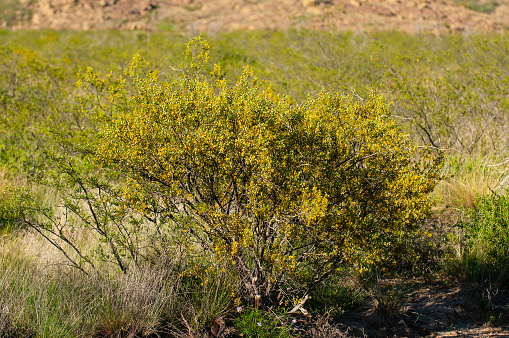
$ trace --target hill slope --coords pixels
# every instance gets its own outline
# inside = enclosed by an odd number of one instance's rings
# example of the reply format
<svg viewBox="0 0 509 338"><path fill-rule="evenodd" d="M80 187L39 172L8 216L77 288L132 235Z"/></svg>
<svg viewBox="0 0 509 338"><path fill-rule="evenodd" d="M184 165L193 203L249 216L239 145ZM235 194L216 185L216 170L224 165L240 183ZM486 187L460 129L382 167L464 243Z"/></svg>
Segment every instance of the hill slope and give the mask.
<svg viewBox="0 0 509 338"><path fill-rule="evenodd" d="M92 29L138 29L151 30L176 28L196 32L221 32L241 29L256 30L267 30L286 29L292 27L298 28L351 30L355 31L398 30L413 33L430 32L436 34L451 31L464 32L507 29L509 23L506 19L509 15L509 0L492 1L488 0L322 0L315 1L311 0L7 0L0 3L0 27L15 28L41 28L87 30Z"/></svg>

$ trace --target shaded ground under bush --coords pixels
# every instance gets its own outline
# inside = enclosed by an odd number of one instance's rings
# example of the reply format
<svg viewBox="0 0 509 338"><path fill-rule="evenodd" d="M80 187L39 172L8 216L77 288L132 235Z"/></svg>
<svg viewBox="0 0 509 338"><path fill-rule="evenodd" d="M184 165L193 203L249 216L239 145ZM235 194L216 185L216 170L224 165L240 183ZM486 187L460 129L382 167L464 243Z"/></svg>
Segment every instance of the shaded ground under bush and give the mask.
<svg viewBox="0 0 509 338"><path fill-rule="evenodd" d="M479 288L460 286L445 287L438 285L417 290L410 294L409 300L403 307L398 316L391 319L386 317L371 305L357 311L346 313L340 326L341 331L347 336L358 337L431 337L453 336L460 337L499 336L509 336L508 315L506 307L509 301L509 291L500 291L496 294L491 296L491 303L488 299L486 292Z"/></svg>
<svg viewBox="0 0 509 338"><path fill-rule="evenodd" d="M396 316L388 316L377 310L373 302L367 301L364 307L356 310L345 312L343 316L335 320L327 316L307 316L300 314L294 316L296 322L293 326L293 335L299 337L420 337L509 337L509 314L506 307L509 302L509 291L501 290L488 296L487 292L478 287L468 286L445 286L438 284L419 288L409 295L409 300ZM201 331L189 334L175 335L159 333L158 337L211 337L206 328ZM233 322L226 318L227 326L224 333L224 337L238 338L243 336L233 326Z"/></svg>

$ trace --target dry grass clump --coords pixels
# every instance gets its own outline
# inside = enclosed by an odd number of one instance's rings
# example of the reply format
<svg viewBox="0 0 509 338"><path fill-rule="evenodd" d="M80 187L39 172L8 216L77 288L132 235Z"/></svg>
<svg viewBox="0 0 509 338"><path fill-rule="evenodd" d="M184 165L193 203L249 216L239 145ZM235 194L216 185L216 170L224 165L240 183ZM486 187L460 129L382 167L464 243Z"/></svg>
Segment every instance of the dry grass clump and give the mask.
<svg viewBox="0 0 509 338"><path fill-rule="evenodd" d="M493 192L500 194L504 194L505 190L509 187L509 168L505 165L497 165L504 162L490 157L475 156L473 157L448 157L446 161L445 170L445 178L436 188L434 194L439 203L442 207L451 207L463 209L475 209L475 204L478 197L491 194Z"/></svg>
<svg viewBox="0 0 509 338"><path fill-rule="evenodd" d="M127 337L144 336L169 331L168 322L174 332L187 332L183 319L192 325L197 332L216 317L229 311L232 301L232 293L227 286L235 284L230 271L223 266L209 269L199 278L187 278L184 271L190 266L190 257L163 255L153 264L147 264L139 269L134 269L125 274L114 268L103 265L99 273L87 275L78 270L68 266L56 250L45 241L28 232L1 237L0 257L0 337L18 336L73 337Z"/></svg>
<svg viewBox="0 0 509 338"><path fill-rule="evenodd" d="M95 287L101 296L98 312L98 321L94 328L95 336L106 337L122 337L147 336L157 332L161 326L164 316L173 310L179 310L174 302L178 298L176 294L180 292L181 281L175 276L169 275L169 271L162 269L145 269L145 270L117 276L109 280L99 278L95 280Z"/></svg>
<svg viewBox="0 0 509 338"><path fill-rule="evenodd" d="M5 337L15 336L23 333L23 327L15 324L22 320L25 314L25 309L22 304L28 302L29 294L22 292L29 287L28 281L28 277L30 273L30 267L25 264L18 262L14 259L7 261L3 255L0 264L0 294L2 295L0 298L0 336Z"/></svg>

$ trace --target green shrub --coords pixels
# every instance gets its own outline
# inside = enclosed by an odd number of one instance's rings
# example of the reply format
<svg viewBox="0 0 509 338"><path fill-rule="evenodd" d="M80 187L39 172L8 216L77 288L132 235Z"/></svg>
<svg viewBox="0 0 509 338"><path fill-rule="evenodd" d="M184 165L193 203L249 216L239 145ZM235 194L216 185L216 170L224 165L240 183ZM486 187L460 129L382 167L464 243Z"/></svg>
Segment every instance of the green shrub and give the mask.
<svg viewBox="0 0 509 338"><path fill-rule="evenodd" d="M431 204L427 197L439 179L440 158L425 149L414 147L391 119L387 103L373 94L367 101L357 101L353 97L323 92L294 106L288 97L261 89L250 68L246 67L234 86L228 85L219 66L215 67L209 78L199 72L209 57L208 44L197 38L188 45L188 65L182 65L176 80L160 80L157 71L142 72L145 61L136 56L124 77L102 79L90 69L78 81L91 94L80 98L85 113L97 122L97 134L86 133L75 146L90 155L91 163L125 178L124 202L148 218L162 209L174 231L187 234L184 244L191 248L198 246L213 256L230 257L243 281L244 295L252 302L260 297L262 306L274 305L277 294L305 301L314 288L361 249L374 257L390 249L391 242L427 215Z"/></svg>
<svg viewBox="0 0 509 338"><path fill-rule="evenodd" d="M0 164L6 167L9 174L19 176L27 175L32 176L40 172L45 165L41 155L44 148L51 147L51 142L41 131L48 119L52 119L57 124L67 125L69 119L73 119L78 105L70 99L69 92L73 90L71 86L73 80L68 78L64 67L55 64L35 51L27 49L15 48L0 48L0 56L3 60L0 69Z"/></svg>
<svg viewBox="0 0 509 338"><path fill-rule="evenodd" d="M11 232L13 230L26 225L22 220L26 217L32 217L37 205L34 201L33 195L25 188L20 187L14 188L7 186L0 188L0 231L7 233Z"/></svg>
<svg viewBox="0 0 509 338"><path fill-rule="evenodd" d="M467 219L460 226L464 231L463 247L459 257L451 263L455 268L457 274L469 281L478 282L482 285L491 289L499 287L504 288L509 286L509 198L504 195L500 196L496 195L486 195L478 198L475 209L471 209L467 210Z"/></svg>

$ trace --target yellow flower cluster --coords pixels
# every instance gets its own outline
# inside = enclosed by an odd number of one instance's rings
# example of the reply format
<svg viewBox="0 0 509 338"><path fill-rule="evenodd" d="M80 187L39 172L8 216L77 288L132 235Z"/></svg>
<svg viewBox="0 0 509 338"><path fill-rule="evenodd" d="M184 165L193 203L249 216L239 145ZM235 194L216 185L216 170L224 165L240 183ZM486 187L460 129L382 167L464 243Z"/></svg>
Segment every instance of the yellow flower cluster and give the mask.
<svg viewBox="0 0 509 338"><path fill-rule="evenodd" d="M207 43L198 37L188 45L189 66L183 66L182 76L173 81L160 81L157 72L139 73L146 63L137 55L125 75L128 79L108 77L103 81L89 69L81 80L96 90L82 101L97 99L97 92L105 93L99 109L88 113L99 122L99 132L92 146L97 164L127 174L126 200L131 201L142 214L146 210L143 195L157 195L171 217L197 244L221 257L230 257L245 280L269 296L289 276L309 281L346 260L359 249L376 253L383 248L390 250L390 238L413 226L429 212L431 203L427 196L439 180L440 158L429 150L415 148L391 118L387 102L380 96L372 95L363 103L350 96L323 92L294 106L288 98L260 88L252 70L247 66L235 85L229 86L220 76L223 70L216 65L208 78L199 71L209 56Z"/></svg>

